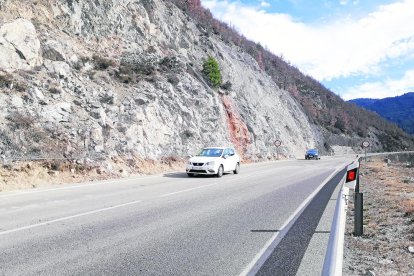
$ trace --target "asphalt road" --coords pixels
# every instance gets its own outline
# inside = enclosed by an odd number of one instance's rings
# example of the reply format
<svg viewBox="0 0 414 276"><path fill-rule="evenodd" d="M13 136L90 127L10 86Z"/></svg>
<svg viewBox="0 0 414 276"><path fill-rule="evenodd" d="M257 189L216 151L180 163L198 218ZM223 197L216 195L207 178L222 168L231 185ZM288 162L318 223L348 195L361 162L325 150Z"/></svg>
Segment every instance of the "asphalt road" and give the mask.
<svg viewBox="0 0 414 276"><path fill-rule="evenodd" d="M188 178L184 173L178 173L77 185L71 185L8 193L0 193L0 275L237 275L248 272L256 264L261 262L259 275L269 275L274 272L271 260L278 256L278 246L267 259L263 257L264 250L276 233L283 230L285 224L293 227L281 242L285 256L289 256L289 244L298 249L297 244L302 244L296 258L302 257L310 238L308 225L317 225L320 217L316 214L324 207L317 203L329 198L337 183L330 182L322 188L322 183L342 169L351 160L344 158L335 159L284 161L242 166L240 175L228 174L221 178L209 177ZM308 207L297 220L295 224L288 223L296 211L305 201L310 203ZM322 189L313 202L308 198L318 187ZM287 238L294 239L294 243L285 242ZM297 268L290 268L294 272Z"/></svg>

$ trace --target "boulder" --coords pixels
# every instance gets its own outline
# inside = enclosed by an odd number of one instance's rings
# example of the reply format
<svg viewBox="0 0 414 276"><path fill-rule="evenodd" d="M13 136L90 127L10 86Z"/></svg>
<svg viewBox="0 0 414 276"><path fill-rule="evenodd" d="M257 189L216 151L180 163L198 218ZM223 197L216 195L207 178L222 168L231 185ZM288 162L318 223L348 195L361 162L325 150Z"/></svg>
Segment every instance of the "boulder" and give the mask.
<svg viewBox="0 0 414 276"><path fill-rule="evenodd" d="M48 71L52 72L61 78L65 78L69 76L71 71L70 67L66 62L60 61L45 61L45 66L48 70Z"/></svg>
<svg viewBox="0 0 414 276"><path fill-rule="evenodd" d="M45 43L42 47L43 59L48 59L52 61L66 61L66 57L63 50L63 46L57 42L52 40L50 40Z"/></svg>
<svg viewBox="0 0 414 276"><path fill-rule="evenodd" d="M40 43L34 25L28 20L20 18L12 22L4 24L0 28L0 69L8 71L12 71L20 69L27 70L31 69L34 67L42 64L42 58L40 54Z"/></svg>
<svg viewBox="0 0 414 276"><path fill-rule="evenodd" d="M64 122L68 122L72 108L71 103L66 102L62 102L52 105L50 105L43 107L41 112L42 116L43 117L49 121L57 123Z"/></svg>

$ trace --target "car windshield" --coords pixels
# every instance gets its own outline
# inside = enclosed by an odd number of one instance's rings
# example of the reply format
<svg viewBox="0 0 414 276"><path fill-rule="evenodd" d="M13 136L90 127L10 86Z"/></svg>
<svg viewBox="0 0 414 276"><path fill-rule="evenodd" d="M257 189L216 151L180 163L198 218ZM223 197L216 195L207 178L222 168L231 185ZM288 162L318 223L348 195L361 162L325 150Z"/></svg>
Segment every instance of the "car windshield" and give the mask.
<svg viewBox="0 0 414 276"><path fill-rule="evenodd" d="M307 151L307 153L314 154L318 153L319 152L315 149L311 149Z"/></svg>
<svg viewBox="0 0 414 276"><path fill-rule="evenodd" d="M220 157L222 155L223 149L213 148L205 148L207 149L203 149L197 156L214 157Z"/></svg>

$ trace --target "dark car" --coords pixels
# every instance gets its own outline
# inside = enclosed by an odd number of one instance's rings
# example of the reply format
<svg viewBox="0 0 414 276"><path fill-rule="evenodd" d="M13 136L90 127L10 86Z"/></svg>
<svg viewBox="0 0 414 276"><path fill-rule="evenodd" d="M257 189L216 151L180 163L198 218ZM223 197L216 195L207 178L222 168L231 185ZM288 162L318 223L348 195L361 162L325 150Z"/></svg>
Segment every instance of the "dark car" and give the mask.
<svg viewBox="0 0 414 276"><path fill-rule="evenodd" d="M305 157L306 160L313 159L319 160L320 158L319 153L317 149L310 149L306 152Z"/></svg>

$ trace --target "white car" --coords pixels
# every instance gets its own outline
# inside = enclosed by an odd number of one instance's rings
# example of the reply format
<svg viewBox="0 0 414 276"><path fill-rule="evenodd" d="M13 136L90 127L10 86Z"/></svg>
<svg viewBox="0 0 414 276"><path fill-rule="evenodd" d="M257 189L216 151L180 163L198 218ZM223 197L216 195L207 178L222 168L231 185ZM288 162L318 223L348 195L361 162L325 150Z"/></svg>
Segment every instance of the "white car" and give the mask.
<svg viewBox="0 0 414 276"><path fill-rule="evenodd" d="M219 147L209 147L201 150L199 154L190 158L187 163L186 169L187 175L191 177L197 174L211 175L215 175L220 178L225 172L233 172L234 174L238 174L240 170L240 157L233 148Z"/></svg>

